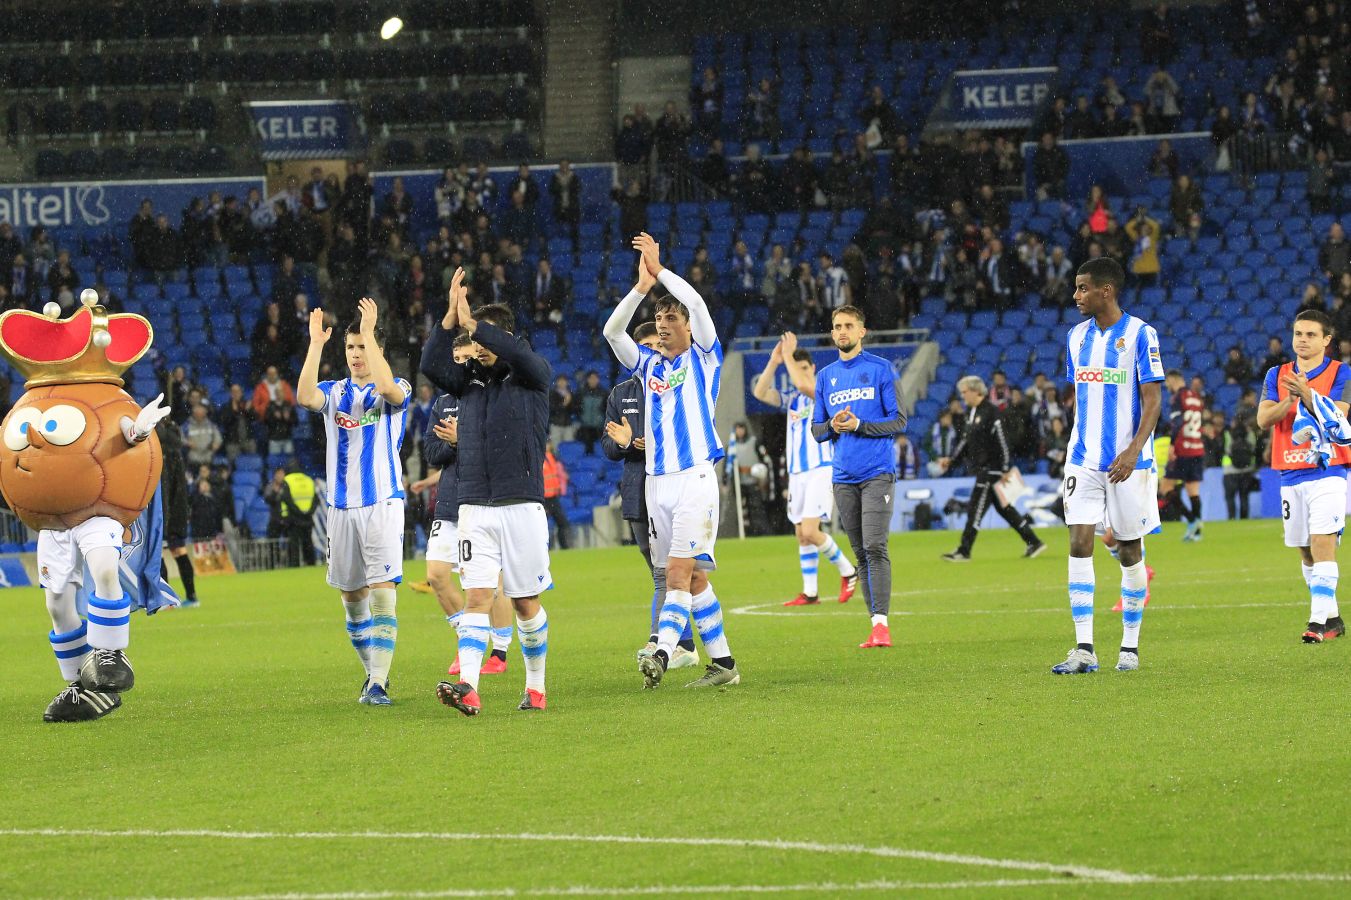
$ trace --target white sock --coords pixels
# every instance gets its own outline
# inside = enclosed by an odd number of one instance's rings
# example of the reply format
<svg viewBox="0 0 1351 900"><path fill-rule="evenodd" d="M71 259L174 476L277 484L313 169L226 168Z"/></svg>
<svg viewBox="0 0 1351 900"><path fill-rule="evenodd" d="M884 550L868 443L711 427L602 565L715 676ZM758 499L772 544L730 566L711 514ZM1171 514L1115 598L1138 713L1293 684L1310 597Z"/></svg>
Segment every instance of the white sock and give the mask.
<svg viewBox="0 0 1351 900"><path fill-rule="evenodd" d="M658 622L658 649L665 652L669 661L689 619L692 606L692 596L688 591L668 590L664 604L660 611Z"/></svg>
<svg viewBox="0 0 1351 900"><path fill-rule="evenodd" d="M509 625L501 628L496 627L492 628L492 651L504 651L509 649L512 641L513 631L513 627Z"/></svg>
<svg viewBox="0 0 1351 900"><path fill-rule="evenodd" d="M468 683L476 692L483 659L486 652L491 631L488 613L472 613L466 612L461 615L459 626L459 647L460 675L461 681Z"/></svg>
<svg viewBox="0 0 1351 900"><path fill-rule="evenodd" d="M89 597L89 606L87 620L87 638L90 648L106 650L125 650L129 644L130 598L126 595L114 600L103 599L92 593Z"/></svg>
<svg viewBox="0 0 1351 900"><path fill-rule="evenodd" d="M1310 583L1313 572L1313 566L1305 563L1301 560L1301 567L1303 579L1307 587Z"/></svg>
<svg viewBox="0 0 1351 900"><path fill-rule="evenodd" d="M871 616L871 625L881 625L889 627L888 615L875 614Z"/></svg>
<svg viewBox="0 0 1351 900"><path fill-rule="evenodd" d="M1339 576L1338 564L1334 562L1317 562L1313 565L1309 582L1311 598L1311 612L1310 621L1319 624L1325 624L1329 618L1337 615L1336 589Z"/></svg>
<svg viewBox="0 0 1351 900"><path fill-rule="evenodd" d="M1068 586L1071 612L1075 626L1077 643L1093 645L1094 570L1092 558L1069 557L1068 570Z"/></svg>
<svg viewBox="0 0 1351 900"><path fill-rule="evenodd" d="M87 624L82 620L78 628L64 633L49 632L49 641L55 654L63 679L68 682L73 682L78 678L79 668L90 651L87 639Z"/></svg>
<svg viewBox="0 0 1351 900"><path fill-rule="evenodd" d="M395 588L378 588L370 591L371 625L369 643L370 677L372 683L384 687L387 683L397 640L396 595Z"/></svg>
<svg viewBox="0 0 1351 900"><path fill-rule="evenodd" d="M349 638L369 678L370 672L369 642L371 626L371 618L369 597L356 601L343 601Z"/></svg>
<svg viewBox="0 0 1351 900"><path fill-rule="evenodd" d="M799 546L799 559L803 585L803 592L807 597L816 598L818 590L818 549L813 545Z"/></svg>
<svg viewBox="0 0 1351 900"><path fill-rule="evenodd" d="M1147 575L1143 561L1129 567L1121 566L1122 576L1121 590L1123 633L1121 648L1126 649L1138 649L1139 636L1147 587Z"/></svg>
<svg viewBox="0 0 1351 900"><path fill-rule="evenodd" d="M842 577L847 578L856 575L856 568L829 534L824 534L825 542L817 546L818 552L836 566Z"/></svg>
<svg viewBox="0 0 1351 900"><path fill-rule="evenodd" d="M695 625L709 658L716 659L731 657L731 653L724 629L722 609L710 582L703 592L692 598L692 611Z"/></svg>
<svg viewBox="0 0 1351 900"><path fill-rule="evenodd" d="M542 606L536 616L528 620L516 618L526 673L526 688L544 693L548 639L548 617Z"/></svg>
<svg viewBox="0 0 1351 900"><path fill-rule="evenodd" d="M458 629L459 622L463 612L452 613L446 616L446 620L453 628Z"/></svg>

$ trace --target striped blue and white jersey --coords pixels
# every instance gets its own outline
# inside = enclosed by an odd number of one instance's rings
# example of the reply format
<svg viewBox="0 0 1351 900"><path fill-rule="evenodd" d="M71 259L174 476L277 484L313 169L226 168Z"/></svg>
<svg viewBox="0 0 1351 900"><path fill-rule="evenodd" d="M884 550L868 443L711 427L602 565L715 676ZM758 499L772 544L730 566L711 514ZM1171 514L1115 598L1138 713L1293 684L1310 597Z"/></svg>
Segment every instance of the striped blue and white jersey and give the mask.
<svg viewBox="0 0 1351 900"><path fill-rule="evenodd" d="M846 304L845 285L849 284L848 275L842 267L836 265L822 272L822 305L830 311Z"/></svg>
<svg viewBox="0 0 1351 900"><path fill-rule="evenodd" d="M672 361L647 347L639 347L639 360L635 372L640 375L644 386L646 426L646 472L650 475L663 475L684 471L700 463L715 462L723 458L724 451L714 423L714 411L719 391L723 354L720 342L715 339L709 348L704 349L695 344Z"/></svg>
<svg viewBox="0 0 1351 900"><path fill-rule="evenodd" d="M327 438L326 473L330 506L337 508L358 508L405 496L402 486L403 476L400 450L405 432L412 389L408 381L401 378L395 380L404 393L403 403L395 405L381 397L373 383L362 386L354 385L348 377L340 380L319 382L318 388L325 395L324 405L319 413L323 418Z"/></svg>
<svg viewBox="0 0 1351 900"><path fill-rule="evenodd" d="M1098 471L1106 471L1118 455L1129 446L1139 427L1142 408L1140 385L1164 381L1165 371L1160 356L1158 335L1155 330L1141 319L1124 313L1121 319L1103 332L1091 318L1073 327L1068 333L1066 378L1075 385L1075 419L1069 442L1067 463ZM1149 469L1154 465L1153 441L1145 441L1135 469Z"/></svg>
<svg viewBox="0 0 1351 900"><path fill-rule="evenodd" d="M789 474L797 474L833 464L834 442L818 442L811 432L813 414L814 396L790 388L780 393L781 407L787 413L786 444L786 455Z"/></svg>

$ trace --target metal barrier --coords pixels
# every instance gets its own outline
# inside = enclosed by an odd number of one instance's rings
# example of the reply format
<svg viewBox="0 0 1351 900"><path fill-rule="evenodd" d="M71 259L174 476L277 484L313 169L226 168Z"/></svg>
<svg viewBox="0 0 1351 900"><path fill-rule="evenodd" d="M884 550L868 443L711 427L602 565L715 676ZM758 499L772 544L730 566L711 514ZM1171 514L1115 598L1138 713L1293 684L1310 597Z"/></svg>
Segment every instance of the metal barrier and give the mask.
<svg viewBox="0 0 1351 900"><path fill-rule="evenodd" d="M0 544L12 546L20 546L37 541L37 533L26 526L10 509L0 509Z"/></svg>
<svg viewBox="0 0 1351 900"><path fill-rule="evenodd" d="M284 538L268 539L249 539L237 537L227 539L227 545L237 572L260 571L267 571L284 568L288 566L287 543Z"/></svg>

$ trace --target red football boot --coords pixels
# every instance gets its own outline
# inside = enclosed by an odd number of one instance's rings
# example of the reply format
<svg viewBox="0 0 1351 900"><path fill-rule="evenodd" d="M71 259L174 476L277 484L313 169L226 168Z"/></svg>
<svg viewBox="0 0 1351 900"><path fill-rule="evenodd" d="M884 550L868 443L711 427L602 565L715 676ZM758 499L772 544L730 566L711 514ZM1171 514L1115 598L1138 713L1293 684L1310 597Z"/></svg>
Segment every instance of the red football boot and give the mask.
<svg viewBox="0 0 1351 900"><path fill-rule="evenodd" d="M887 648L892 646L888 625L880 624L874 625L868 639L859 645L860 648Z"/></svg>
<svg viewBox="0 0 1351 900"><path fill-rule="evenodd" d="M1147 607L1150 600L1151 594L1150 584L1154 578L1155 573L1153 569L1146 564L1147 582L1147 586L1144 607ZM1123 612L1123 604L1121 598L1117 602L1111 609L1112 612Z"/></svg>
<svg viewBox="0 0 1351 900"><path fill-rule="evenodd" d="M460 662L457 654L457 656L451 665L448 669L448 674L453 676L460 675Z"/></svg>
<svg viewBox="0 0 1351 900"><path fill-rule="evenodd" d="M481 668L481 674L485 675L504 674L507 670L507 664L506 660L491 655L483 661Z"/></svg>
<svg viewBox="0 0 1351 900"><path fill-rule="evenodd" d="M473 688L466 682L460 682L453 684L446 682L440 682L437 686L436 690L438 698L443 704L457 709L465 715L471 717L477 715L481 710L481 702L479 696Z"/></svg>
<svg viewBox="0 0 1351 900"><path fill-rule="evenodd" d="M542 692L527 688L518 709L525 711L537 710L542 711L546 709L546 695Z"/></svg>
<svg viewBox="0 0 1351 900"><path fill-rule="evenodd" d="M841 582L841 588L838 600L839 603L845 603L849 601L857 590L858 584L857 571L854 575L847 577L842 577Z"/></svg>
<svg viewBox="0 0 1351 900"><path fill-rule="evenodd" d="M798 606L815 605L819 603L819 599L815 597L808 597L805 593L801 593L793 599L783 603L784 606Z"/></svg>

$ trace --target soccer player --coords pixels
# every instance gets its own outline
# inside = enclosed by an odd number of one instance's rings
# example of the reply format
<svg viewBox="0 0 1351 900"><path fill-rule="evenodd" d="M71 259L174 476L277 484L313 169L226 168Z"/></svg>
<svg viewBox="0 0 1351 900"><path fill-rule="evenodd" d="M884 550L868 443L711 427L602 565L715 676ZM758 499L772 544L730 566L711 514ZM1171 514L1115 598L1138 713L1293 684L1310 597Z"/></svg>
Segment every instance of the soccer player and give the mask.
<svg viewBox="0 0 1351 900"><path fill-rule="evenodd" d="M1143 537L1160 524L1153 471L1153 433L1160 413L1163 372L1156 331L1144 321L1121 311L1118 300L1126 278L1118 262L1104 256L1084 263L1076 272L1075 305L1087 318L1068 332L1066 376L1075 386L1076 411L1064 472L1065 519L1070 531L1068 589L1077 642L1065 661L1052 667L1053 674L1082 674L1099 670L1093 639L1094 566L1092 558L1097 526L1109 525L1116 541L1121 573L1123 635L1117 665L1119 672L1139 669L1139 634L1148 583L1143 557Z"/></svg>
<svg viewBox="0 0 1351 900"><path fill-rule="evenodd" d="M713 420L723 357L713 320L702 297L687 282L661 264L658 244L645 232L632 241L640 256L636 285L619 304L604 326L604 334L620 363L635 372L645 384L646 474L645 492L653 559L666 561L667 594L659 616L657 649L640 651L639 666L646 688L657 688L670 663L691 614L711 660L703 677L685 686L699 688L738 684L741 679L725 635L721 608L706 573L716 568L714 553L720 513L720 494L714 464L725 456ZM626 333L627 323L646 296L659 282L670 293L655 302L659 352L640 346Z"/></svg>
<svg viewBox="0 0 1351 900"><path fill-rule="evenodd" d="M434 401L423 439L423 455L427 465L441 468L413 486L416 491L430 485L433 476L438 486L426 553L428 582L449 623L457 634L466 599L454 576L459 570L458 505L455 464L459 400L451 395L443 394ZM507 656L513 633L511 608L499 589L494 595L490 617L492 632L492 653L483 663L480 675L499 674L507 672ZM472 359L471 340L467 333L460 332L453 342L453 359L461 365ZM460 675L458 653L447 674Z"/></svg>
<svg viewBox="0 0 1351 900"><path fill-rule="evenodd" d="M1348 467L1351 463L1351 447L1332 444L1325 468L1310 458L1310 446L1297 447L1293 441L1293 423L1300 404L1312 412L1315 392L1331 400L1344 415L1351 400L1351 368L1325 355L1333 335L1331 319L1319 310L1303 310L1294 318L1292 342L1296 360L1268 370L1257 414L1258 427L1271 430L1271 468L1280 471L1282 510L1286 546L1299 549L1302 559L1302 574L1311 596L1311 615L1301 640L1314 645L1345 635L1345 626L1339 613L1336 592L1339 573L1336 552L1345 517Z"/></svg>
<svg viewBox="0 0 1351 900"><path fill-rule="evenodd" d="M864 312L848 304L832 313L832 336L839 358L818 372L815 380L812 434L816 441L833 443L832 473L834 500L843 527L857 559L872 629L860 648L891 647L888 619L891 593L891 570L888 542L896 468L892 448L896 435L904 430L906 418L897 401L894 370L887 360L863 350L862 345L866 332Z"/></svg>
<svg viewBox="0 0 1351 900"><path fill-rule="evenodd" d="M607 402L605 432L601 439L602 449L609 459L624 462L621 480L622 516L629 523L634 540L649 569L654 588L651 603L649 640L641 652L655 653L658 643L658 622L666 591L664 560L653 560L645 496L646 441L644 435L644 387L641 375L636 373L613 387ZM691 625L688 620L669 665L671 669L698 665L699 657L694 644ZM639 345L655 352L661 352L655 322L644 322L634 330L633 338Z"/></svg>
<svg viewBox="0 0 1351 900"><path fill-rule="evenodd" d="M459 565L467 603L458 625L460 681L437 684L438 699L469 717L480 713L482 705L477 690L490 632L493 595L499 584L514 606L527 683L519 710L545 710L548 618L538 595L553 586L549 565L548 524L543 504L543 461L548 429L548 394L552 377L549 363L512 332L516 317L506 305L488 305L471 312L463 269L457 269L452 279L449 304L439 328L434 328L422 355L421 370L441 390L459 399L456 469L459 510ZM471 337L474 358L458 364L450 351L451 335L458 326Z"/></svg>
<svg viewBox="0 0 1351 900"><path fill-rule="evenodd" d="M358 699L362 704L389 706L388 679L397 640L396 587L402 578L405 497L400 453L412 391L410 382L394 376L383 352L384 334L377 322L378 310L373 300L361 298L358 318L346 328L345 354L350 376L339 380L318 382L318 371L324 347L333 330L324 326L322 309L311 310L309 323L310 343L297 385L297 403L322 414L327 439L326 470L328 489L328 584L340 590L350 639L367 675Z"/></svg>
<svg viewBox="0 0 1351 900"><path fill-rule="evenodd" d="M1198 541L1202 538L1201 503L1200 488L1204 470L1205 447L1201 432L1206 406L1200 396L1188 388L1182 372L1171 368L1165 375L1165 384L1170 394L1171 447L1165 471L1164 495L1170 495L1180 482L1184 487L1190 506L1184 504L1179 493L1177 500L1186 523L1183 540L1187 542Z"/></svg>
<svg viewBox="0 0 1351 900"><path fill-rule="evenodd" d="M753 395L762 402L785 411L787 418L786 449L789 477L788 518L794 526L799 548L799 561L804 586L797 598L784 602L785 607L818 604L818 565L822 553L837 569L841 577L839 603L848 602L859 584L856 569L830 535L821 529L821 523L830 519L833 505L832 486L833 443L816 441L810 433L815 399L816 368L810 352L797 347L796 335L787 331L775 346L766 367L753 386ZM791 385L788 393L782 393L773 386L780 364L786 365Z"/></svg>

